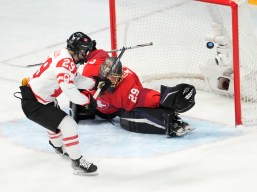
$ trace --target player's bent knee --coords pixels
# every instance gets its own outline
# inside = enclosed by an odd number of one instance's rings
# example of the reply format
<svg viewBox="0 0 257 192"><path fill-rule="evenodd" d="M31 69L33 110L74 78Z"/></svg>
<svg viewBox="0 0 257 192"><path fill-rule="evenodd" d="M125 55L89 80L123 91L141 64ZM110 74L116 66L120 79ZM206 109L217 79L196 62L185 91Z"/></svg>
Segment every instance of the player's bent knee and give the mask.
<svg viewBox="0 0 257 192"><path fill-rule="evenodd" d="M62 132L64 134L68 132L73 135L77 134L77 124L73 118L71 116L67 115L66 115L60 123L58 127L58 130L59 128Z"/></svg>

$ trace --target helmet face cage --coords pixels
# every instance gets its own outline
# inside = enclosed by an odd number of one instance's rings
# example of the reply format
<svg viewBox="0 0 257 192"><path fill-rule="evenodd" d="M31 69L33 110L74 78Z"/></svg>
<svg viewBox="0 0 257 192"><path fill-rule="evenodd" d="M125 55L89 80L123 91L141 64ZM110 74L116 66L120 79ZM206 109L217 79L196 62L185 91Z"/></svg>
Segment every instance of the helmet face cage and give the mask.
<svg viewBox="0 0 257 192"><path fill-rule="evenodd" d="M117 60L118 59L114 57L110 57L105 60L105 62L101 65L100 72L100 77L102 77L102 78L110 76L115 77L121 77L122 75L122 65L120 61L119 60L117 64L116 62Z"/></svg>
<svg viewBox="0 0 257 192"><path fill-rule="evenodd" d="M113 77L119 77L119 79L122 75L122 66L120 62L116 65L118 66L113 67L113 69L112 69L110 74L108 75L111 75Z"/></svg>
<svg viewBox="0 0 257 192"><path fill-rule="evenodd" d="M113 78L112 82L111 87L115 87L119 84L122 79L122 65L120 61L117 63L116 64L117 58L113 57L109 57L111 58L107 58L103 64L101 65L100 72L100 77L103 78L109 78L107 77L115 78L115 81Z"/></svg>
<svg viewBox="0 0 257 192"><path fill-rule="evenodd" d="M114 88L122 81L123 77L121 76L116 76L115 79L116 77L115 81L112 81L110 87Z"/></svg>
<svg viewBox="0 0 257 192"><path fill-rule="evenodd" d="M109 86L115 88L122 80L123 79L122 74L122 72L118 71L114 72L113 72L109 74L109 77L112 77L111 84L111 86Z"/></svg>
<svg viewBox="0 0 257 192"><path fill-rule="evenodd" d="M105 79L108 75L111 69L111 65L106 64L106 61L105 63L101 65L100 70L100 77L103 78L105 77Z"/></svg>
<svg viewBox="0 0 257 192"><path fill-rule="evenodd" d="M76 50L75 48L75 53L78 54L80 54L84 56L84 58L87 54L89 52L93 50L93 43L92 41L90 42L79 42L77 48Z"/></svg>

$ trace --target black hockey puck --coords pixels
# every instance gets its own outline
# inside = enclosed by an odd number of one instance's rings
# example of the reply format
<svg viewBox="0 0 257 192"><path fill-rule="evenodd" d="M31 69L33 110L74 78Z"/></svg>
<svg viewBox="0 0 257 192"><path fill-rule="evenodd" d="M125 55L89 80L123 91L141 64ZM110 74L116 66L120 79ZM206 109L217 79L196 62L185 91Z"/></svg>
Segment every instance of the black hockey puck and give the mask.
<svg viewBox="0 0 257 192"><path fill-rule="evenodd" d="M212 42L207 42L206 46L207 46L208 49L212 49L214 47L214 43Z"/></svg>

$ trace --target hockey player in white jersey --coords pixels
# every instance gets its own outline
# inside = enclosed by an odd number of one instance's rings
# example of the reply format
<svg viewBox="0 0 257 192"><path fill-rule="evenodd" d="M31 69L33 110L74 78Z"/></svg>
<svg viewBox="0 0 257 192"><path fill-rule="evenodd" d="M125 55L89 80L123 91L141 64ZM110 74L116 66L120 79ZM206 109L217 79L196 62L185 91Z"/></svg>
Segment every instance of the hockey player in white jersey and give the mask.
<svg viewBox="0 0 257 192"><path fill-rule="evenodd" d="M94 49L96 44L90 37L81 32L76 32L71 35L67 41L67 48L52 53L37 71L30 77L24 79L21 88L20 86L22 98L21 101L23 111L28 118L44 127L48 130L49 140L50 145L54 147L55 151L60 154L69 156L72 162L72 167L74 170L74 174L83 175L96 175L97 168L94 164L87 161L81 154L79 147L79 140L77 130L77 124L72 118L59 108L56 99L62 92L74 103L84 106L95 105L94 99L89 95L87 96L80 93L78 89L85 89L89 90L94 87L94 80L80 76L77 72L77 65L82 62L86 55Z"/></svg>

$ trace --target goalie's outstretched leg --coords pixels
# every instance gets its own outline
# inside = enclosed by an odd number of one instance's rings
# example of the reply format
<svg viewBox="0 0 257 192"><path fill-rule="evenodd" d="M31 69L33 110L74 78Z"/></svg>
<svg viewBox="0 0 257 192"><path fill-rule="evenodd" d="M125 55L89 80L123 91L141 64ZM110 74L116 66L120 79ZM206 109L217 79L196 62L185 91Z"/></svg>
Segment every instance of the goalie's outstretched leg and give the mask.
<svg viewBox="0 0 257 192"><path fill-rule="evenodd" d="M160 134L164 134L169 137L176 137L184 135L189 132L193 130L189 125L188 123L182 120L175 111L171 109L157 108L136 108L131 111L127 111L123 110L120 111L120 123L121 127L129 131L141 133Z"/></svg>

